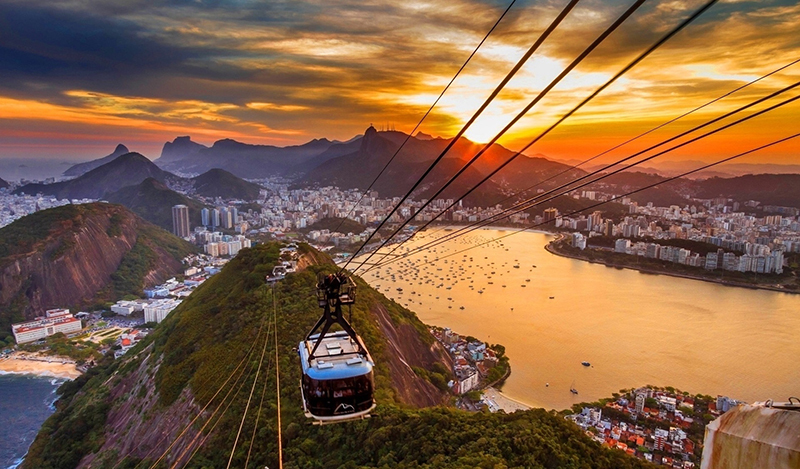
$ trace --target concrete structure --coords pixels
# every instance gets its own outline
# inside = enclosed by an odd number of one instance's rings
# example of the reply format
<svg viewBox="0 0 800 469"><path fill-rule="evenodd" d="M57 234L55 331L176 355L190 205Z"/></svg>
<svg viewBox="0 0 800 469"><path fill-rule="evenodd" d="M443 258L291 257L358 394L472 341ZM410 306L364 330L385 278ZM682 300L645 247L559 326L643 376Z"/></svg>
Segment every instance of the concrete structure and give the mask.
<svg viewBox="0 0 800 469"><path fill-rule="evenodd" d="M191 235L189 219L189 211L187 205L176 205L172 207L173 233L177 236L183 238L187 238Z"/></svg>
<svg viewBox="0 0 800 469"><path fill-rule="evenodd" d="M46 311L46 316L37 318L35 320L12 325L12 331L15 337L15 341L19 344L36 341L60 332L66 334L80 331L82 327L80 319L74 317L70 313L68 309L55 309Z"/></svg>
<svg viewBox="0 0 800 469"><path fill-rule="evenodd" d="M156 300L144 307L144 314L145 322L152 322L159 323L174 309L182 302L180 300L168 299L164 299L162 300Z"/></svg>
<svg viewBox="0 0 800 469"><path fill-rule="evenodd" d="M795 399L795 403L774 403L770 401L734 407L706 427L701 469L767 468L774 469L787 469L800 467L800 405Z"/></svg>

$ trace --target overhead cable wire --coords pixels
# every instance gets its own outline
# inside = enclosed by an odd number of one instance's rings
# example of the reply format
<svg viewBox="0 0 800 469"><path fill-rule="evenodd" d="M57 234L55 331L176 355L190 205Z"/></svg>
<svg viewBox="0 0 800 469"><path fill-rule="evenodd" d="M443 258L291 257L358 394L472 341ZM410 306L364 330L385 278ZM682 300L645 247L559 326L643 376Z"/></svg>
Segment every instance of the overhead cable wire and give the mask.
<svg viewBox="0 0 800 469"><path fill-rule="evenodd" d="M241 420L230 454L226 469L230 469L238 442L240 436L247 416L252 398L262 369L263 363L270 337L270 331L272 324L269 324L264 340L264 344L262 350L258 366L244 410Z"/></svg>
<svg viewBox="0 0 800 469"><path fill-rule="evenodd" d="M236 397L243 388L247 380L242 380L233 396L226 404L219 416L209 430L204 435L204 430L214 419L219 408L216 409L198 432L194 439L190 443L181 453L179 457L169 469L175 469L188 450L191 449L191 453L186 461L181 467L184 468L188 465L197 453L205 444L208 439L222 420L228 410L236 399ZM194 445L195 441L202 435L199 444ZM250 372L248 375L252 374L253 368Z"/></svg>
<svg viewBox="0 0 800 469"><path fill-rule="evenodd" d="M281 422L281 401L279 356L278 339L277 316L277 304L274 294L273 296L273 306L274 310L273 319L274 323L275 357L276 385L276 390L277 396L276 400L277 408L277 421L278 455L279 469L283 469Z"/></svg>
<svg viewBox="0 0 800 469"><path fill-rule="evenodd" d="M796 138L800 136L799 132L794 134L755 148L694 169L623 194L606 201L602 201L591 205L565 214L564 216L572 216L600 206L658 186L730 161ZM475 245L443 256L438 256L435 260L422 263L421 265L425 265L463 253L484 245L499 241L513 235L545 225L550 221L526 227L520 229Z"/></svg>
<svg viewBox="0 0 800 469"><path fill-rule="evenodd" d="M184 465L188 464L205 441L213 429L222 418L248 379L241 380L245 375L250 376L253 371L253 366L247 374L244 366L237 378L219 404L214 410L194 437L174 461L170 468L176 468L180 462L184 457L189 449L191 449L206 428L225 404L225 408L217 421L212 427L208 434L205 435L198 445L193 448L191 455ZM255 349L256 344L260 343L259 338L266 318L264 318L260 327L256 339L250 347L249 357ZM166 453L149 468L153 469ZM238 383L239 386L235 393L232 392Z"/></svg>
<svg viewBox="0 0 800 469"><path fill-rule="evenodd" d="M475 230L535 206L540 205L575 190L594 183L635 166L680 148L781 107L800 99L799 95L761 110L679 144L609 173L603 173L600 177L573 187L568 187L575 183L597 174L607 169L679 138L769 99L800 86L800 81L782 89L714 119L642 151L614 163L578 179L517 204L477 224L466 230L461 230L429 243L422 249L416 250L415 253L461 236ZM395 261L408 256L404 255L371 267L370 270L376 266L389 264ZM550 194L549 198L542 200L537 200ZM553 195L552 194L563 189L563 192Z"/></svg>
<svg viewBox="0 0 800 469"><path fill-rule="evenodd" d="M444 88L409 134L406 137L394 153L345 216L340 222L334 231L338 231L344 222L360 204L364 197L368 194L375 184L398 155L412 136L419 128L450 87L489 37L497 27L517 0L512 0L508 6L479 43L472 52L456 73Z"/></svg>
<svg viewBox="0 0 800 469"><path fill-rule="evenodd" d="M618 144L613 147L580 162L554 174L512 194L496 202L495 204L500 204L524 194L529 191L541 185L582 166L596 159L616 150L690 115L748 87L777 73L800 62L800 58L795 60L768 73L760 76L718 97L680 115L658 125L623 142ZM482 184L503 168L499 168L478 184ZM423 229L439 217L438 216L420 228ZM445 212L454 206L455 202L443 210ZM462 200L469 193L461 197Z"/></svg>
<svg viewBox="0 0 800 469"><path fill-rule="evenodd" d="M269 383L269 379L271 367L271 357L269 357L267 365L267 370L264 376L264 383L262 388L262 392L252 433L244 468L245 469L249 466L249 462L255 439L266 393L267 387ZM273 297L273 318L276 313L275 302L274 298L275 292L275 286L273 283L271 296Z"/></svg>
<svg viewBox="0 0 800 469"><path fill-rule="evenodd" d="M598 178L574 187L570 187L574 184L604 172L608 169L688 135L701 129L786 92L800 86L800 82L796 82L775 92L681 133L592 172L533 197L516 204L487 219L458 230L430 243L420 250L436 245L459 236L464 231L474 227L478 228L490 224L536 205L547 202L567 193L606 178L637 165L716 133L794 101L797 97L762 110L721 127L698 137L693 138L676 146L609 173L605 173ZM565 191L543 200L537 200L562 190ZM369 268L392 262L391 260L383 263L377 263Z"/></svg>
<svg viewBox="0 0 800 469"><path fill-rule="evenodd" d="M213 403L216 398L245 362L251 354L255 348L256 340L250 347L243 358L221 386L220 386L212 397L191 421L186 425L182 431L173 441L165 451L161 455L150 467L155 467L169 452L180 439L204 413L209 406ZM140 464L145 461L150 454L154 451L157 446L154 446L140 462ZM264 321L262 321L256 337L260 336ZM125 458L121 458L114 467L115 469ZM140 465L137 464L134 469Z"/></svg>
<svg viewBox="0 0 800 469"><path fill-rule="evenodd" d="M454 146L464 133L494 99L546 39L558 26L568 14L577 4L581 0L570 0L566 6L515 65L487 98L484 102L449 143L439 155L392 209L388 215L380 222L378 226L354 253L341 269L340 272L344 271L351 261L373 238L400 207L405 200L412 194L425 178L441 160L450 149Z"/></svg>
<svg viewBox="0 0 800 469"><path fill-rule="evenodd" d="M422 229L428 226L456 204L471 193L518 157L526 150L541 139L607 88L636 65L696 19L719 0L710 0L706 4L647 49L601 86L524 147L491 172L459 198L454 198L452 203L423 225ZM420 207L420 212L431 203L457 178L519 120L554 86L576 66L642 4L635 4L599 37L579 56L525 108L503 129L490 141L458 172ZM414 217L410 217L393 232L382 245L378 247L378 250L385 246L393 236L400 232ZM376 264L380 263L385 257L392 254L405 242L414 237L414 232L409 237L399 243Z"/></svg>

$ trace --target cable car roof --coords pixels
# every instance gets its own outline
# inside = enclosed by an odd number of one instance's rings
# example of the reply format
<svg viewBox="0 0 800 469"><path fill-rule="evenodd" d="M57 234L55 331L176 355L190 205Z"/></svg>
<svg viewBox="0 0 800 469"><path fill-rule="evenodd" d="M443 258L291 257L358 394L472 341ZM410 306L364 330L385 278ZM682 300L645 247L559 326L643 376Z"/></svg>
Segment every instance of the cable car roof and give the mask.
<svg viewBox="0 0 800 469"><path fill-rule="evenodd" d="M357 353L357 349L352 340L345 331L340 331L326 334L315 354L315 358L309 363L309 354L320 334L311 335L308 341L301 342L299 349L303 373L313 379L322 380L343 379L365 375L371 372L374 365L370 356L363 356Z"/></svg>

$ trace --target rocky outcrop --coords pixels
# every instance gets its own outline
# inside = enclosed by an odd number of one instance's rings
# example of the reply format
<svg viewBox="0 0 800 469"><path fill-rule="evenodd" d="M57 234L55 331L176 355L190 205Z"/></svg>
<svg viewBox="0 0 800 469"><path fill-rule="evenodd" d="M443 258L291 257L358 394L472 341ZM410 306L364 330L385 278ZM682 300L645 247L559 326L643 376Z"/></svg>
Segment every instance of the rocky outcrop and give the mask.
<svg viewBox="0 0 800 469"><path fill-rule="evenodd" d="M447 353L437 341L433 341L430 345L423 342L418 331L410 324L398 324L393 321L384 305L377 303L372 305L371 312L386 340L387 349L385 355L388 359L392 384L402 402L415 407L427 407L446 403L449 397L447 393L441 391L428 381L418 376L411 367L430 369L434 363L441 363L448 369L452 369L452 361Z"/></svg>
<svg viewBox="0 0 800 469"><path fill-rule="evenodd" d="M90 302L102 291L112 287L112 276L117 271L126 255L139 243L143 243L156 258L146 276L152 281L163 280L181 271L182 264L148 234L158 229L121 206L97 203L75 206L66 206L35 213L16 222L0 231L0 246L5 254L0 261L0 308L21 313L26 318L33 318L49 308L81 305ZM38 239L32 242L27 240L34 235L30 230L37 230ZM19 241L24 234L26 242ZM162 234L171 237L167 232Z"/></svg>
<svg viewBox="0 0 800 469"><path fill-rule="evenodd" d="M76 164L72 166L63 173L64 176L76 177L84 174L89 171L112 161L122 155L130 152L126 146L122 144L118 144L114 151L110 154L104 157L90 161Z"/></svg>

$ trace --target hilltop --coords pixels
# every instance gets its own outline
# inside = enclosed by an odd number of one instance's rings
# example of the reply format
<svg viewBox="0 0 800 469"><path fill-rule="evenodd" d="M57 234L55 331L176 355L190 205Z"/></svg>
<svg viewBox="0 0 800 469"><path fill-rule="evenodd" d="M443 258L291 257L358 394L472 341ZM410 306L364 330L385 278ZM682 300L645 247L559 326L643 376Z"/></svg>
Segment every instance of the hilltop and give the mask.
<svg viewBox="0 0 800 469"><path fill-rule="evenodd" d="M178 137L172 142L166 142L159 159L154 162L166 170L190 174L199 174L215 168L222 168L240 177L261 178L279 175L289 175L303 172L299 168L310 160L324 152L335 143L325 139L316 139L301 145L283 147L247 144L230 139L217 140L210 148L192 141L189 137Z"/></svg>
<svg viewBox="0 0 800 469"><path fill-rule="evenodd" d="M79 176L89 171L112 161L122 155L130 152L126 146L122 144L118 144L114 151L110 154L104 157L86 162L76 164L67 169L63 174L65 176Z"/></svg>
<svg viewBox="0 0 800 469"><path fill-rule="evenodd" d="M244 180L227 171L218 168L214 168L192 179L195 194L205 197L213 198L218 197L225 199L239 199L247 201L257 200L262 188L256 184Z"/></svg>
<svg viewBox="0 0 800 469"><path fill-rule="evenodd" d="M40 193L63 199L99 199L109 192L115 191L126 186L140 184L144 179L151 178L163 182L177 177L159 168L148 159L139 153L131 152L120 156L109 162L89 171L75 179L50 184L32 183L19 188L13 193L33 195Z"/></svg>
<svg viewBox="0 0 800 469"><path fill-rule="evenodd" d="M336 269L325 255L301 245L300 271L289 275L272 289L263 282L279 258L278 244L271 243L244 250L219 273L204 283L142 342L120 360L106 362L75 381L61 387L57 412L47 420L31 447L23 468L114 467L131 468L140 463L152 464L166 452L161 464L183 464L193 457L187 467L225 467L248 399L247 392L235 393L223 404L227 390L252 388L252 373L229 384L225 380L247 356L252 345L261 343L263 328L269 329L274 298L280 371L284 459L290 467L475 467L480 466L636 468L650 466L591 442L579 429L556 414L539 409L509 415L469 413L445 406L449 397L422 375L449 373L448 357L416 315L385 297L358 279L359 299L352 312L352 323L362 336L376 362L375 375L377 407L372 419L322 427L309 425L301 411L299 386L300 372L295 347L320 315L313 293L317 273ZM264 394L264 406L252 404L233 463L242 468L249 452L252 467L276 467L277 446L274 365L267 365L266 380L255 388ZM255 416L260 424L249 451ZM269 340L267 357L275 353ZM253 355L249 363L259 362Z"/></svg>
<svg viewBox="0 0 800 469"><path fill-rule="evenodd" d="M200 212L204 206L200 203L170 189L165 185L154 178L147 178L139 184L124 187L117 191L106 194L105 200L125 206L144 219L170 232L173 228L172 213L172 207L179 204L186 205L189 209L190 225L198 225L200 221Z"/></svg>
<svg viewBox="0 0 800 469"><path fill-rule="evenodd" d="M100 203L77 205L69 205L41 211L21 218L0 230L0 330L7 335L10 323L32 318L43 313L47 308L87 305L100 299L115 298L127 294L140 294L145 284L153 284L171 277L182 270L181 258L195 250L192 246L140 218L122 206Z"/></svg>

